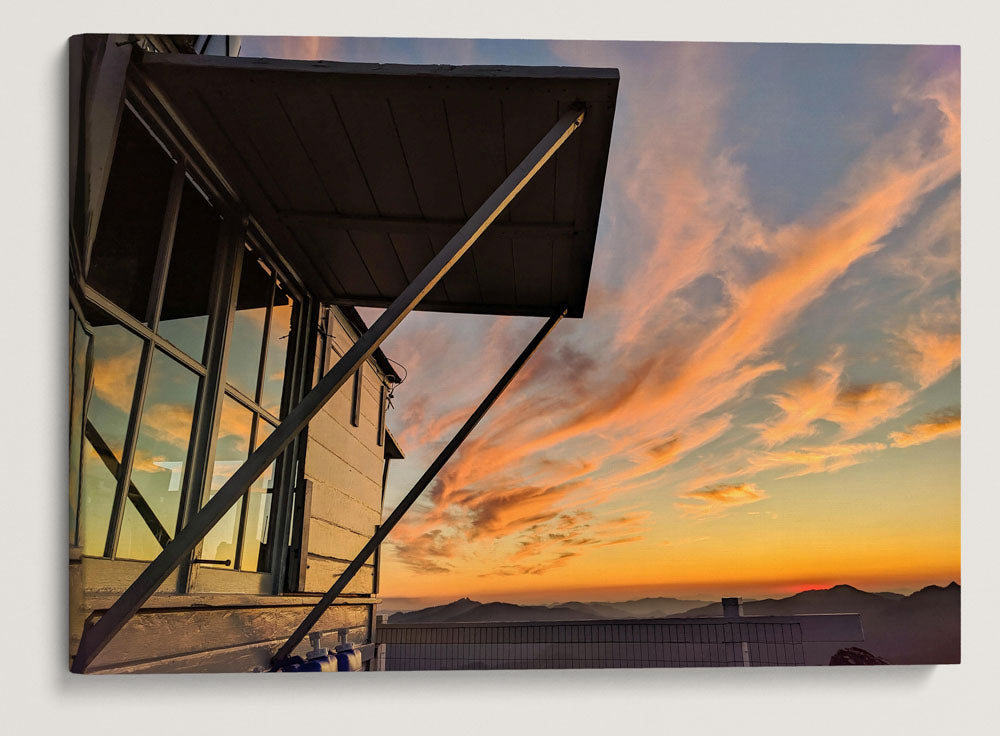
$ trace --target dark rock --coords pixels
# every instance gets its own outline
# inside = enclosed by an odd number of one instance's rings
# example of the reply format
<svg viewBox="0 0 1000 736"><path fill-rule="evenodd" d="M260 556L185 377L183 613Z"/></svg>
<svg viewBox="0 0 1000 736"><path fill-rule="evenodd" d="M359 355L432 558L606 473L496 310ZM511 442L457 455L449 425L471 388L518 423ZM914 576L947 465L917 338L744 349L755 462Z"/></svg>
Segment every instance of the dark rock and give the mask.
<svg viewBox="0 0 1000 736"><path fill-rule="evenodd" d="M855 665L886 665L890 663L884 659L865 650L857 647L849 647L838 650L831 658L829 664L832 666Z"/></svg>

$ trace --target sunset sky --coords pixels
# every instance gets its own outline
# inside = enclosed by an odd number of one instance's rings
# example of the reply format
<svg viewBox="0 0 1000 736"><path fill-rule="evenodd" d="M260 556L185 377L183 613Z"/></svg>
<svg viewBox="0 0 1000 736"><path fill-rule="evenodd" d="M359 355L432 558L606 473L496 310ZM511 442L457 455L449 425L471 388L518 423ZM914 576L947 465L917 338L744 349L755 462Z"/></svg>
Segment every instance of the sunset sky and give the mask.
<svg viewBox="0 0 1000 736"><path fill-rule="evenodd" d="M598 66L619 68L621 84L586 316L563 321L383 548L382 595L442 601L464 596L520 602L667 595L701 596L781 594L843 582L871 590L903 590L960 580L959 452L960 140L958 47L276 38L245 38L241 55L371 62ZM394 506L538 328L540 319L420 313L411 314L382 346L408 373L387 420L408 456L391 467L386 508Z"/></svg>

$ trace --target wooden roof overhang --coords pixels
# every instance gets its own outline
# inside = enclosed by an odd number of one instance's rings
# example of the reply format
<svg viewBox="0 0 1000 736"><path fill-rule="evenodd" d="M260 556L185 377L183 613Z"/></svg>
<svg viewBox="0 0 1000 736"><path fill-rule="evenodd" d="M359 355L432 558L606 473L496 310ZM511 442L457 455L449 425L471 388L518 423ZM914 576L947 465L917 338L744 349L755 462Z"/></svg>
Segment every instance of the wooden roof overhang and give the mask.
<svg viewBox="0 0 1000 736"><path fill-rule="evenodd" d="M558 120L574 105L585 107L585 121L416 308L435 311L544 316L564 310L569 317L583 316L599 217L619 79L618 70L563 67L407 66L218 57L180 54L143 54L137 65L144 79L192 138L315 296L331 304L382 307L389 305Z"/></svg>

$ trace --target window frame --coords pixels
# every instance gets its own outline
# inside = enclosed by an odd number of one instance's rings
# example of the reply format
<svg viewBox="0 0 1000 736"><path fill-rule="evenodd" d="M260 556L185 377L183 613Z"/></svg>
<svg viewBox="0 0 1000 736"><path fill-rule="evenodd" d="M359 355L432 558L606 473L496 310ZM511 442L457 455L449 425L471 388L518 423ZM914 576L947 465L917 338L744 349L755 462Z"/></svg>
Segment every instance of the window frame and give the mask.
<svg viewBox="0 0 1000 736"><path fill-rule="evenodd" d="M286 285L280 274L253 243L253 238L248 237L246 243L242 245L231 276L237 283L244 258L251 257L263 260L270 273L270 284L257 368L254 396L250 397L225 378L229 361L223 361L221 377L223 403L227 397L252 414L248 448L256 449L262 421L274 428L280 424L282 416L288 411L289 397L292 392L293 372L288 370L290 363L294 364L294 355L299 349L297 331L302 318L302 301ZM293 299L292 332L289 336L290 344L286 349L284 382L278 417L263 406L263 389L274 309L274 300L280 286ZM197 561L201 556L192 561L203 569L261 575L272 575L277 561L272 547L268 571L244 570L242 559L247 533L249 499L253 489L248 489L240 501L239 528L231 567ZM276 510L280 492L278 481L283 463L288 455L284 453L276 460L272 482L272 509ZM238 296L238 282L229 303L226 318L230 326L235 316ZM207 475L202 489L201 506L211 498L211 475ZM232 330L228 329L227 346L231 343ZM218 438L218 428L211 437ZM269 517L269 529L273 517Z"/></svg>
<svg viewBox="0 0 1000 736"><path fill-rule="evenodd" d="M120 536L153 355L158 349L196 375L198 386L173 538L208 498L223 396L229 396L254 413L250 442L255 443L262 420L276 427L309 386L312 375L306 353L311 353L308 324L318 305L257 224L247 216L228 184L162 106L131 64L127 74L122 114L133 114L174 163L144 323L92 287L87 280L93 243L88 244L81 283L83 301L105 312L114 322L143 341L127 427L103 557L90 555L85 558L122 569L122 588L129 583L136 561L115 556ZM222 220L211 276L211 301L201 363L157 333L168 278L171 253L186 180L210 202ZM195 562L200 554L200 543L176 576L177 592L282 594L287 578L288 540L294 537L291 527L295 488L299 487L305 436L297 438L276 461L269 521L271 539L286 542L271 544L268 573L239 570L247 522L249 489L241 501L239 546L231 569L205 566ZM248 397L227 383L225 372L242 257L248 249L271 269L272 284L262 344L255 398ZM275 290L278 282L294 303L279 417L261 407L263 372L267 353ZM118 149L118 129L111 151ZM229 577L223 583L218 573Z"/></svg>

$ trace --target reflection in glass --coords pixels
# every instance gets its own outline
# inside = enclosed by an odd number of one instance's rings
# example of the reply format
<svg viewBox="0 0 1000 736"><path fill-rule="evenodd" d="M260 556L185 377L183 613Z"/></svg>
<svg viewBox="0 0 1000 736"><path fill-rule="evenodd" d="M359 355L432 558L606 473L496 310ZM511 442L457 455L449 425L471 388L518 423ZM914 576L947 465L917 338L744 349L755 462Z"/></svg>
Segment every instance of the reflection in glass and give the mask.
<svg viewBox="0 0 1000 736"><path fill-rule="evenodd" d="M224 397L219 430L215 448L215 457L208 501L244 462L248 458L253 414L229 396ZM219 564L219 567L235 568L241 511L244 500L240 499L205 537L200 558L212 560L228 560L229 564Z"/></svg>
<svg viewBox="0 0 1000 736"><path fill-rule="evenodd" d="M122 116L119 135L87 273L87 283L140 321L145 321L173 166L173 162L130 110L126 109Z"/></svg>
<svg viewBox="0 0 1000 736"><path fill-rule="evenodd" d="M265 572L269 570L268 548L266 544L268 537L271 506L274 491L275 461L251 486L247 499L248 507L245 534L241 559L242 570ZM258 416L255 449L272 433L274 426Z"/></svg>
<svg viewBox="0 0 1000 736"><path fill-rule="evenodd" d="M207 328L211 282L221 221L211 205L189 179L185 179L176 231L171 254L158 332L173 344L198 361L202 361Z"/></svg>
<svg viewBox="0 0 1000 736"><path fill-rule="evenodd" d="M116 557L138 560L152 560L162 549L162 535L164 531L172 537L176 528L182 482L192 425L193 411L198 389L198 376L159 350L154 350L134 457L129 498L125 505L122 527L116 552Z"/></svg>
<svg viewBox="0 0 1000 736"><path fill-rule="evenodd" d="M256 400L256 391L267 306L271 297L272 278L251 252L246 251L244 255L227 365L226 380L249 397Z"/></svg>
<svg viewBox="0 0 1000 736"><path fill-rule="evenodd" d="M287 352L289 343L292 339L294 303L280 285L275 288L274 302L268 336L260 405L274 416L280 416L280 406L284 382Z"/></svg>
<svg viewBox="0 0 1000 736"><path fill-rule="evenodd" d="M93 383L85 427L80 543L86 555L103 556L115 494L118 468L120 464L135 387L142 347L140 339L96 309L91 309L86 316L92 325L94 358Z"/></svg>
<svg viewBox="0 0 1000 736"><path fill-rule="evenodd" d="M87 351L91 340L74 308L70 308L69 313L70 358L69 387L70 406L69 417L70 424L69 441L69 470L70 514L69 543L74 546L78 544L79 510L80 495L82 491L82 477L81 473L84 435L84 403L87 380Z"/></svg>

